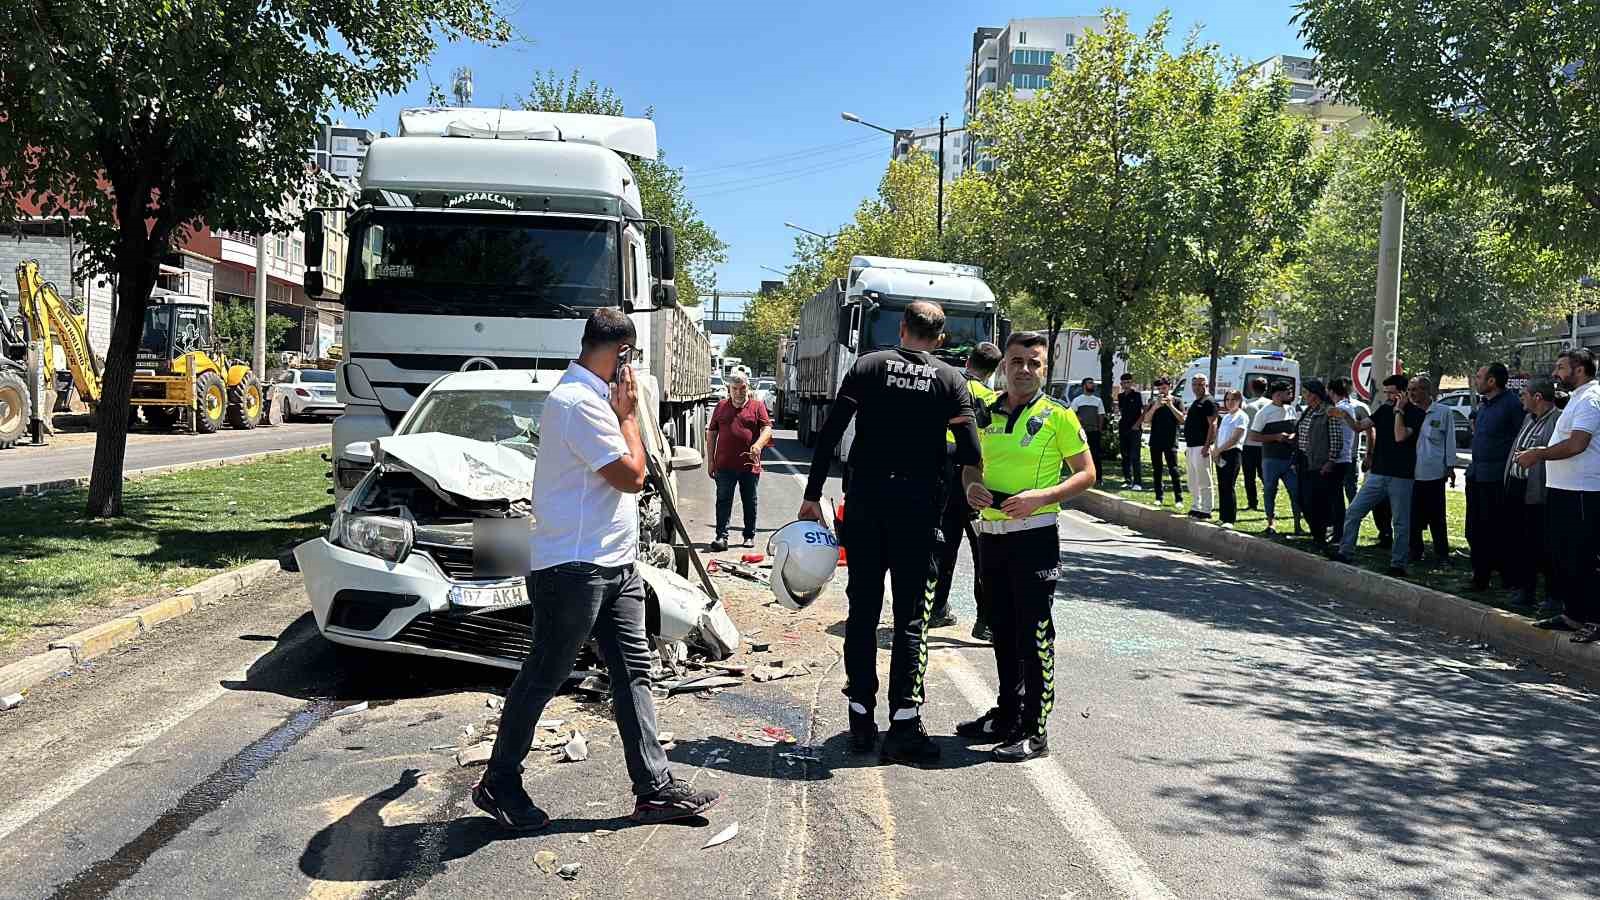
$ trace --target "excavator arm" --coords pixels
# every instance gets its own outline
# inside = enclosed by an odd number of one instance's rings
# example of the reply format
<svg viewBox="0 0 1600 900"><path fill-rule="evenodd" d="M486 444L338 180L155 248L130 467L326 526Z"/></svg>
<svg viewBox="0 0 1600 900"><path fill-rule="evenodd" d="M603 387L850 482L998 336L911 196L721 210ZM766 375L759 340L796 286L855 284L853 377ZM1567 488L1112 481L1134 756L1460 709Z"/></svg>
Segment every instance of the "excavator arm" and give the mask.
<svg viewBox="0 0 1600 900"><path fill-rule="evenodd" d="M101 396L101 378L88 341L85 318L73 314L52 283L42 279L37 261L27 260L17 266L16 277L19 293L19 307L32 335L44 342L44 361L53 367L54 347L59 343L80 396L90 404L97 404Z"/></svg>

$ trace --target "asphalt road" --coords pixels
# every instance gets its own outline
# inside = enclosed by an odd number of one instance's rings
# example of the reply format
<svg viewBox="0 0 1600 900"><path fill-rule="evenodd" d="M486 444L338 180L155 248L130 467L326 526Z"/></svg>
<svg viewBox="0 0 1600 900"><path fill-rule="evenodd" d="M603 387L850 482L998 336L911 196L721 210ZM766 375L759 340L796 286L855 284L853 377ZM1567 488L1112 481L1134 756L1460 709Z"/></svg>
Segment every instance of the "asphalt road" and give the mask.
<svg viewBox="0 0 1600 900"><path fill-rule="evenodd" d="M1215 897L1261 896L1572 897L1600 895L1593 811L1600 802L1600 723L1594 698L1528 666L1071 514L1060 527L1063 562L1051 758L1004 767L944 736L945 763L928 771L879 766L843 750L842 668L832 661L844 603L832 595L803 615L749 608L739 624L786 653L817 663L820 674L671 701L661 716L679 740L671 755L679 774L729 794L709 821L678 827L627 829L625 775L602 727L595 759L568 765L530 756L526 781L558 819L549 833L506 840L464 800L472 776L436 747L458 742L462 726L485 719L484 691L504 687L503 675L473 668L340 655L313 632L294 575L282 574L245 597L162 627L129 650L41 686L21 709L0 715L0 894L10 897L277 896ZM939 736L992 703L992 662L960 627L934 633L925 718ZM761 483L760 543L799 506L802 450L785 439ZM710 480L694 472L678 476L695 539L710 540ZM572 884L535 869L534 852L548 849L585 867ZM747 737L762 722L791 729L801 746L765 748ZM740 837L711 851L700 845L735 819ZM955 605L968 618L970 578L964 553ZM357 700L372 704L364 715L330 716ZM568 704L562 715L602 714Z"/></svg>
<svg viewBox="0 0 1600 900"><path fill-rule="evenodd" d="M265 451L326 445L331 438L331 426L327 420L305 421L245 431L225 429L210 435L136 432L129 435L125 464L127 470L222 459ZM95 435L91 433L71 433L54 436L47 445L40 447L23 444L0 452L0 488L71 478L89 476L93 464Z"/></svg>

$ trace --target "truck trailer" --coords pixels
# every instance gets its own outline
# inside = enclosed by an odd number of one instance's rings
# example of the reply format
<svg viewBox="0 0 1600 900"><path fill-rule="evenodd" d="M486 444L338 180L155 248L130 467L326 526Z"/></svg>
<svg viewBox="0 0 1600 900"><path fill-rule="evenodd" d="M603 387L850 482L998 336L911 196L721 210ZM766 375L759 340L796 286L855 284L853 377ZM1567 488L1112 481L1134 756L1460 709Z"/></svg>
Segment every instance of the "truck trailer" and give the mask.
<svg viewBox="0 0 1600 900"><path fill-rule="evenodd" d="M897 346L905 308L919 299L940 304L946 315L944 344L934 354L959 369L974 346L983 341L1002 342L1010 324L999 316L994 296L978 267L927 261L856 255L851 261L847 277L836 280L804 303L800 312L795 351L795 416L801 444L812 447L842 380L860 355ZM854 435L853 422L838 446L839 459L847 459Z"/></svg>

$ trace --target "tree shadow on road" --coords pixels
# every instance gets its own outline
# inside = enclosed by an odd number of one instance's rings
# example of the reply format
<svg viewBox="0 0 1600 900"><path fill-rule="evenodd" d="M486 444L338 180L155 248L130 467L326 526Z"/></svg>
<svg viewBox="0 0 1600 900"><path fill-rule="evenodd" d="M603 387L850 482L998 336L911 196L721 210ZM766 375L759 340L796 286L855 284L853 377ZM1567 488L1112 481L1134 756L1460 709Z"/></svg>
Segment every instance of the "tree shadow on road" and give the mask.
<svg viewBox="0 0 1600 900"><path fill-rule="evenodd" d="M1140 766L1185 773L1153 794L1180 809L1152 826L1175 837L1216 832L1282 847L1273 894L1402 892L1409 896L1555 895L1584 884L1591 895L1600 893L1594 811L1600 804L1600 718L1567 701L1519 685L1540 679L1535 669L1512 669L1456 640L1352 608L1325 611L1288 602L1299 590L1251 571L1238 573L1177 558L1121 555L1074 546L1066 558L1060 597L1123 611L1103 634L1062 633L1061 640L1100 640L1144 644L1127 652L1148 654L1156 663L1134 671L1136 680L1165 680L1189 704L1246 717L1294 736L1264 749L1204 758L1135 757ZM1164 642L1167 616L1246 636L1245 645L1190 648ZM1407 881L1374 885L1370 867L1340 857L1376 852Z"/></svg>

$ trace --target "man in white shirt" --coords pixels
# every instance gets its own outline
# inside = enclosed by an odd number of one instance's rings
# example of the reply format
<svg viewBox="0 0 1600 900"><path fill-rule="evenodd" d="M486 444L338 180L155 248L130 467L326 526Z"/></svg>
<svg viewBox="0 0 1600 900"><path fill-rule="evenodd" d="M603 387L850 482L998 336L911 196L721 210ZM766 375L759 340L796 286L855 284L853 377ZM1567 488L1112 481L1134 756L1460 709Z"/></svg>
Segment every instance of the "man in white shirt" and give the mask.
<svg viewBox="0 0 1600 900"><path fill-rule="evenodd" d="M524 832L543 828L550 820L525 792L519 772L546 704L568 677L580 648L593 633L609 671L614 711L635 797L634 822L654 823L698 816L716 803L720 796L673 778L659 742L650 679L651 657L645 622L645 589L635 566L638 530L637 495L646 483L647 466L637 413L637 389L627 361L637 340L633 323L619 308L597 308L586 323L580 355L547 398L540 420L540 446L532 496L534 523L528 592L533 608L534 645L506 696L500 728L486 772L472 792L473 802L505 827Z"/></svg>
<svg viewBox="0 0 1600 900"><path fill-rule="evenodd" d="M1103 401L1097 394L1096 384L1093 378L1084 378L1081 383L1082 391L1068 406L1076 415L1087 436L1098 484L1101 476L1102 429L1106 414Z"/></svg>
<svg viewBox="0 0 1600 900"><path fill-rule="evenodd" d="M1584 347L1560 353L1553 377L1571 392L1567 405L1559 416L1548 445L1522 451L1515 456L1515 464L1524 470L1545 462L1547 533L1554 557L1553 598L1563 606L1563 614L1538 622L1542 627L1576 631L1572 641L1586 644L1600 640L1600 608L1594 599L1595 556L1600 549L1600 443L1592 440L1600 430L1600 387L1595 382L1596 364L1594 355Z"/></svg>

